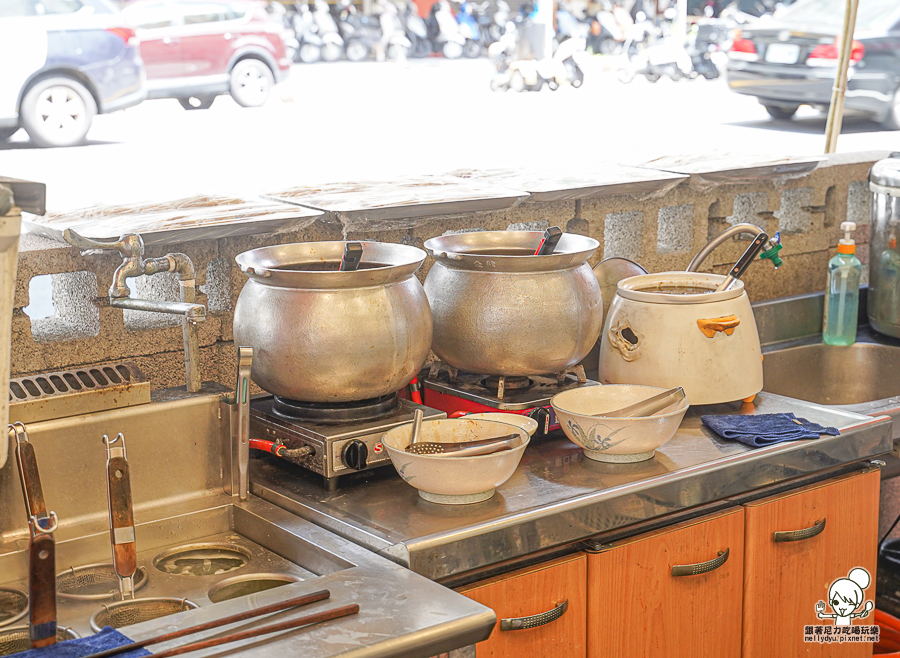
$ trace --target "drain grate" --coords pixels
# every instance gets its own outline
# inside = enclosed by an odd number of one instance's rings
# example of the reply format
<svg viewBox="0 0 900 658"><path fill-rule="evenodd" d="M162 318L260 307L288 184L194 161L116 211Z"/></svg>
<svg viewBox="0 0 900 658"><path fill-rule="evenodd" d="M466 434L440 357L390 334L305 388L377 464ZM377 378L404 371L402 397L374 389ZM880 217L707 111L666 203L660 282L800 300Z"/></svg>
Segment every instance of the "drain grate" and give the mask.
<svg viewBox="0 0 900 658"><path fill-rule="evenodd" d="M206 576L223 574L241 568L251 560L251 555L248 550L238 545L222 543L197 543L179 546L168 550L156 556L153 560L153 565L162 572L177 575Z"/></svg>
<svg viewBox="0 0 900 658"><path fill-rule="evenodd" d="M150 401L150 381L132 361L113 363L15 378L10 380L8 393L10 408L10 422L34 422L146 403Z"/></svg>
<svg viewBox="0 0 900 658"><path fill-rule="evenodd" d="M28 599L27 594L19 590L10 588L0 588L0 627L6 626L19 620L27 614L28 606Z"/></svg>
<svg viewBox="0 0 900 658"><path fill-rule="evenodd" d="M57 592L59 597L77 600L101 600L114 598L120 593L119 580L111 563L104 563L72 567L62 572L57 575ZM148 583L147 571L141 566L134 575L134 586L137 591Z"/></svg>

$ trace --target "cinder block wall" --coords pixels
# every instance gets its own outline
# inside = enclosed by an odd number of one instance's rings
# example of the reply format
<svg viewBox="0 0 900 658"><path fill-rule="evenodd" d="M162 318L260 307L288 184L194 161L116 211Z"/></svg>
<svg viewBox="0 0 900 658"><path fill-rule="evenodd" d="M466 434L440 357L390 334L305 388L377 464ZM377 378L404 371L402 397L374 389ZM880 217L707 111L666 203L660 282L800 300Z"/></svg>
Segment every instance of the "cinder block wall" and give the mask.
<svg viewBox="0 0 900 658"><path fill-rule="evenodd" d="M602 243L591 264L611 256L623 256L638 261L650 271L681 270L708 240L735 222L751 222L771 233L782 231L784 265L776 272L768 263L756 262L744 277L752 301L824 290L827 264L838 241L840 223L847 218L861 225L857 235L860 259L866 263L870 197L866 182L869 166L888 153L876 152L831 157L810 174L798 178L719 185L694 177L659 195L640 198L622 195L583 201L576 217L576 202L523 203L505 212L427 218L412 228L367 230L366 224L348 227L328 216L302 230L278 235L228 238L149 248L146 256L160 256L170 251L184 252L192 258L198 273L199 301L208 305L210 318L200 328L203 378L228 385L233 379L232 309L246 278L234 264L234 257L243 251L270 244L305 241L355 239L401 242L421 247L424 240L451 231L535 228L559 225L569 231L592 236ZM131 358L151 378L154 388L183 385L183 347L179 318L118 310L108 306L108 288L121 258L115 253L81 256L75 248L26 234L21 241L13 323L12 368L13 377ZM29 305L29 285L33 276L52 275L54 315L33 322L23 309ZM136 296L154 299L177 299L177 282L167 274L136 280ZM704 264L703 270L723 273L736 261L748 243L739 240L722 246ZM418 274L423 280L431 263L429 258Z"/></svg>

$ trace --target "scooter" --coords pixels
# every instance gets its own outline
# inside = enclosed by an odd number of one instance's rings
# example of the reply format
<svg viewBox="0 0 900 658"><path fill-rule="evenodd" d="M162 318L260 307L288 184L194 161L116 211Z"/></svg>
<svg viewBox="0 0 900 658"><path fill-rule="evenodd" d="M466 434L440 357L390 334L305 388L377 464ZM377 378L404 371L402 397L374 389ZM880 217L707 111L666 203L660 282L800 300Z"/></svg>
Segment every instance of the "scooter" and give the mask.
<svg viewBox="0 0 900 658"><path fill-rule="evenodd" d="M313 15L306 2L295 4L296 11L292 19L293 27L298 44L293 61L308 63L315 63L321 58L323 41L319 36Z"/></svg>
<svg viewBox="0 0 900 658"><path fill-rule="evenodd" d="M377 19L358 13L351 0L339 0L336 9L338 13L338 24L341 35L345 43L345 50L348 60L355 62L364 61L379 43L382 35Z"/></svg>
<svg viewBox="0 0 900 658"><path fill-rule="evenodd" d="M469 58L476 58L482 53L481 30L478 21L474 14L474 6L467 0L463 0L460 4L460 9L457 15L459 33L465 38L464 55Z"/></svg>
<svg viewBox="0 0 900 658"><path fill-rule="evenodd" d="M440 52L448 59L458 59L464 54L466 43L465 37L460 33L459 26L448 0L439 0L432 6L427 24L429 29L429 36L435 52Z"/></svg>
<svg viewBox="0 0 900 658"><path fill-rule="evenodd" d="M402 61L406 59L413 43L406 37L404 25L399 16L399 11L393 0L378 0L377 5L380 10L379 18L382 34L379 51L376 55L380 58L385 55L390 59L396 61Z"/></svg>
<svg viewBox="0 0 900 658"><path fill-rule="evenodd" d="M432 51L432 44L428 37L428 30L425 21L418 13L416 5L410 1L402 13L401 18L405 28L406 35L411 43L410 55L414 57L427 57Z"/></svg>
<svg viewBox="0 0 900 658"><path fill-rule="evenodd" d="M333 62L338 60L342 57L344 49L344 41L341 36L339 26L332 15L327 0L314 0L314 12L312 12L318 35L322 42L321 49L321 58L327 62Z"/></svg>
<svg viewBox="0 0 900 658"><path fill-rule="evenodd" d="M664 74L675 81L690 77L693 70L691 58L683 44L671 37L661 37L657 28L645 20L639 20L632 28L625 46L627 63L617 70L617 78L624 83L630 83L636 75L641 74L650 82L657 82ZM640 17L644 12L639 12Z"/></svg>
<svg viewBox="0 0 900 658"><path fill-rule="evenodd" d="M701 76L708 80L712 80L718 78L720 74L719 69L712 60L711 54L721 49L721 44L727 40L728 30L720 21L701 21L695 23L690 35L688 52L691 58L694 77Z"/></svg>
<svg viewBox="0 0 900 658"><path fill-rule="evenodd" d="M552 57L541 60L517 58L521 49L515 38L515 29L511 27L501 40L489 48L489 53L494 61L498 72L491 81L491 89L497 91L511 89L518 92L525 91L540 91L544 84L554 91L567 84L575 88L581 87L584 80L584 73L577 60L585 51L585 40L581 38L569 38L559 44Z"/></svg>

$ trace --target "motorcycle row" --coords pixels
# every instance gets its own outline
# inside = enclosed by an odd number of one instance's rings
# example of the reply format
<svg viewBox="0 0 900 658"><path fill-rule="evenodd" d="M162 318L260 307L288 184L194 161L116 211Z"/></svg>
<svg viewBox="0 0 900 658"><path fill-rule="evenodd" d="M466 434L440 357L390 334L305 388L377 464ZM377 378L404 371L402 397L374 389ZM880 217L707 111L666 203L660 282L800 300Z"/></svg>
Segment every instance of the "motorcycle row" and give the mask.
<svg viewBox="0 0 900 658"><path fill-rule="evenodd" d="M400 4L390 0L376 0L373 15L365 14L358 10L351 0L340 0L331 6L326 0L305 0L289 5L285 20L294 37L294 62L312 63L321 60L332 62L345 57L354 63L374 57L378 60L403 60L409 57L426 57L436 52L449 59L480 56L490 45L502 38L510 12L509 5L503 0L498 0L492 9L489 0L478 3L462 0L455 12L448 0L437 0L425 19L419 15L416 5L410 0Z"/></svg>

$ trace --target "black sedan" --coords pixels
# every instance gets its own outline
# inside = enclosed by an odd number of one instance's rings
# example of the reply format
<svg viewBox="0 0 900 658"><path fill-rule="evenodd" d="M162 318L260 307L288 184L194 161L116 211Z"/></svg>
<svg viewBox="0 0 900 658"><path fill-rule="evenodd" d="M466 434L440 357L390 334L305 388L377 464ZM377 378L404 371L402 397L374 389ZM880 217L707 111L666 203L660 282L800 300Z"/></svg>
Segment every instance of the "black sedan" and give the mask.
<svg viewBox="0 0 900 658"><path fill-rule="evenodd" d="M836 71L846 0L800 0L769 21L762 21L736 35L730 52L727 70L729 88L738 93L756 96L770 114L777 119L791 119L801 104L826 110L830 102ZM863 113L893 129L900 129L900 2L896 0L860 0L852 51L845 108Z"/></svg>

